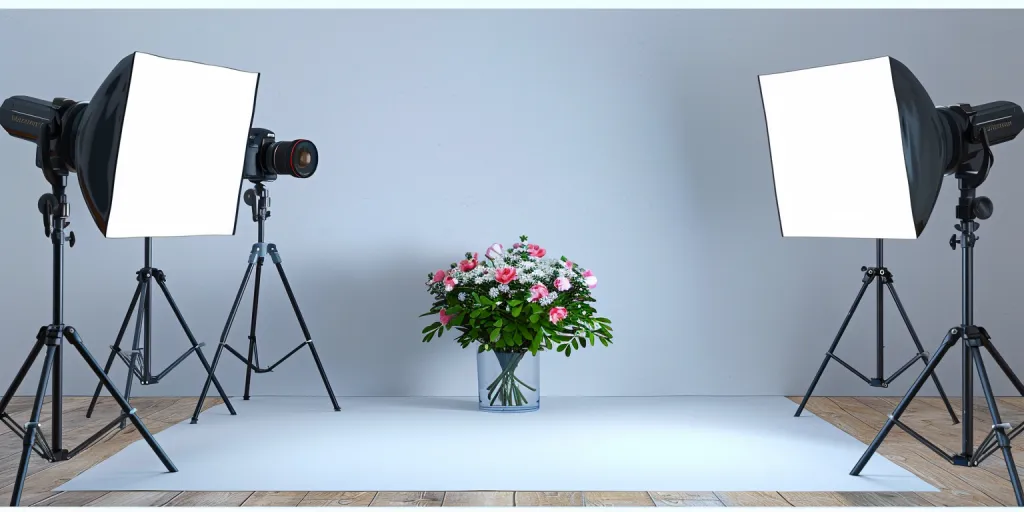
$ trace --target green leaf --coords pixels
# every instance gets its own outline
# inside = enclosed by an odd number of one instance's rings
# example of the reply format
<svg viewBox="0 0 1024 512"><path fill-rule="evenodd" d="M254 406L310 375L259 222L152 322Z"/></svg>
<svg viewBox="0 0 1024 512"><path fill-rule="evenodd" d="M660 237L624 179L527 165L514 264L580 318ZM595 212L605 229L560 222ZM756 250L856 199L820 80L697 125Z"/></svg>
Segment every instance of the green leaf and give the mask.
<svg viewBox="0 0 1024 512"><path fill-rule="evenodd" d="M592 332L588 332L587 335L588 340L589 340L591 345L593 346L595 344L594 341L594 333Z"/></svg>
<svg viewBox="0 0 1024 512"><path fill-rule="evenodd" d="M433 339L437 331L431 331L424 336L422 340L423 343L429 342Z"/></svg>
<svg viewBox="0 0 1024 512"><path fill-rule="evenodd" d="M606 347L608 346L609 342L606 338L600 338L600 342Z"/></svg>
<svg viewBox="0 0 1024 512"><path fill-rule="evenodd" d="M490 332L489 339L491 342L495 342L500 339L500 335L501 329L499 328L495 328Z"/></svg>
<svg viewBox="0 0 1024 512"><path fill-rule="evenodd" d="M513 338L513 343L518 346L523 344L522 343L523 339L521 333L517 332L516 331L514 335Z"/></svg>
<svg viewBox="0 0 1024 512"><path fill-rule="evenodd" d="M514 306L512 310L511 311L512 316L516 318L518 318L522 311L522 307L521 305L519 306Z"/></svg>
<svg viewBox="0 0 1024 512"><path fill-rule="evenodd" d="M441 322L435 322L425 327L421 332L425 334L429 331L436 330L437 330L437 328L441 326Z"/></svg>
<svg viewBox="0 0 1024 512"><path fill-rule="evenodd" d="M570 357L569 356L571 353L572 349L573 348L567 345L562 345L566 347L566 349L564 353L566 357Z"/></svg>
<svg viewBox="0 0 1024 512"><path fill-rule="evenodd" d="M508 302L510 306L514 307L520 305L524 302L523 301L519 299L513 299Z"/></svg>
<svg viewBox="0 0 1024 512"><path fill-rule="evenodd" d="M563 352L567 349L568 345L560 345L557 347L557 351L559 352Z"/></svg>
<svg viewBox="0 0 1024 512"><path fill-rule="evenodd" d="M538 314L531 314L529 318L529 322L532 324L536 324L539 321L540 317Z"/></svg>
<svg viewBox="0 0 1024 512"><path fill-rule="evenodd" d="M578 344L577 338L572 338L571 343L573 348L578 350L579 348L579 342Z"/></svg>
<svg viewBox="0 0 1024 512"><path fill-rule="evenodd" d="M420 318L433 315L436 315L440 312L433 311L429 311L431 312L422 313L424 314L419 315Z"/></svg>
<svg viewBox="0 0 1024 512"><path fill-rule="evenodd" d="M587 346L587 339L583 338L584 339L580 339L580 345L584 348L588 347ZM591 345L593 345L593 342L591 342Z"/></svg>
<svg viewBox="0 0 1024 512"><path fill-rule="evenodd" d="M480 317L482 313L482 310L475 310L470 313L470 317L475 319L476 318Z"/></svg>
<svg viewBox="0 0 1024 512"><path fill-rule="evenodd" d="M596 317L592 319L603 324L609 324L612 322L608 319L603 317Z"/></svg>
<svg viewBox="0 0 1024 512"><path fill-rule="evenodd" d="M494 323L495 327L501 327L503 324L503 320L502 318L498 318L498 320Z"/></svg>
<svg viewBox="0 0 1024 512"><path fill-rule="evenodd" d="M524 338L526 339L530 339L531 337L531 333L525 326L521 324L517 324L516 326L519 333L521 333Z"/></svg>

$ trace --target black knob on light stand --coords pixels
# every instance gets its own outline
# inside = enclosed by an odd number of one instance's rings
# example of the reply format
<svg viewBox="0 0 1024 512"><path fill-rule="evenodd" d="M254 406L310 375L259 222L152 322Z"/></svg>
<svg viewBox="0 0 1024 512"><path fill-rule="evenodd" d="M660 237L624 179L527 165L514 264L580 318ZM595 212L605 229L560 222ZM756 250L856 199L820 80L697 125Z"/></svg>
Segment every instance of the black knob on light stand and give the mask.
<svg viewBox="0 0 1024 512"><path fill-rule="evenodd" d="M991 217L994 210L994 205L991 199L985 196L979 196L973 201L972 208L976 217L981 220L985 220Z"/></svg>

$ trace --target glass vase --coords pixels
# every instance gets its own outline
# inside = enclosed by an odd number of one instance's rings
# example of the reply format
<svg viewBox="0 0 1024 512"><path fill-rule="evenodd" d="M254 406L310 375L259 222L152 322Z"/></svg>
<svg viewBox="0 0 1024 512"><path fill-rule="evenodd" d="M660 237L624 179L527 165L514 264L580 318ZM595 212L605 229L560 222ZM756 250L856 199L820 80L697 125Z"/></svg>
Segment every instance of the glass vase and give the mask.
<svg viewBox="0 0 1024 512"><path fill-rule="evenodd" d="M508 352L486 351L477 353L479 409L488 412L500 412L507 413L538 411L540 394L539 389L539 353L536 357L529 352Z"/></svg>

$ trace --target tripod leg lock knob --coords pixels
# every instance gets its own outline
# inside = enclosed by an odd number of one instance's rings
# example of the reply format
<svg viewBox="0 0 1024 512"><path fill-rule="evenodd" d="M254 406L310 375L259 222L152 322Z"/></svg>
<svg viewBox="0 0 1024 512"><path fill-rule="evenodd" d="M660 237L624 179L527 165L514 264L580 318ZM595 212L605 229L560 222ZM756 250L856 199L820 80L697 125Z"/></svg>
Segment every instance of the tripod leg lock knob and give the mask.
<svg viewBox="0 0 1024 512"><path fill-rule="evenodd" d="M993 431L994 430L999 429L1008 430L1012 428L1010 423L1000 423L1000 424L996 424L992 426Z"/></svg>
<svg viewBox="0 0 1024 512"><path fill-rule="evenodd" d="M37 428L41 425L40 424L39 422L28 422L24 424L24 430L28 430L32 428Z"/></svg>
<svg viewBox="0 0 1024 512"><path fill-rule="evenodd" d="M127 416L134 416L136 415L137 409L133 407L127 412Z"/></svg>

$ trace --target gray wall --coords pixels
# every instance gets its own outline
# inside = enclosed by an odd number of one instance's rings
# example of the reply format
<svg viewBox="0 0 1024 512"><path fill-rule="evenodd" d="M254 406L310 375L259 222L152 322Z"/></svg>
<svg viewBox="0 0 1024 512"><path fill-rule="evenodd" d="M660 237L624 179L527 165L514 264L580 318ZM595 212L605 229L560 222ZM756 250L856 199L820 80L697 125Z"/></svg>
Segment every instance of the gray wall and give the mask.
<svg viewBox="0 0 1024 512"><path fill-rule="evenodd" d="M446 340L425 345L418 340L429 298L420 285L426 274L463 253L527 233L556 255L565 254L596 270L600 311L615 321L617 345L544 359L543 391L550 395L801 394L860 285L860 265L873 263L873 243L865 240L783 240L779 235L756 75L889 54L908 64L940 103L1024 100L1024 75L1017 59L1024 12L833 11L323 12L21 12L5 12L0 22L0 92L87 100L113 64L134 50L263 72L256 121L284 138L309 137L321 147L321 170L311 181L284 179L272 185L274 212L268 236L278 244L337 392L342 395L472 395L475 376L475 356ZM33 165L32 145L0 136L0 217L4 218L0 373L5 383L27 352L37 328L49 320L49 248L35 204L47 185ZM1021 249L1024 144L999 146L996 167L984 191L995 200L997 214L983 225L977 258L977 322L988 327L1009 360L1024 372ZM95 354L105 356L127 306L142 257L141 240L104 240L93 226L75 185L71 189L79 245L67 253L67 320L78 327ZM256 227L243 214L236 237L157 240L157 260L189 321L211 355L254 240ZM948 248L956 190L950 179L923 239L888 243L888 260L907 308L929 351L959 319L959 255ZM271 274L265 285L261 349L267 363L301 340L280 284ZM302 352L272 374L256 377L255 394L323 394L311 360ZM873 300L869 297L839 352L873 374ZM187 347L167 308L158 302L156 362L164 366ZM140 391L152 395L197 395L203 374L193 358L161 384ZM912 355L911 341L891 304L886 317L890 372ZM875 391L835 366L819 386L822 394L868 394ZM67 363L68 393L87 394L94 383L77 357ZM232 394L242 390L242 365L227 358L220 373ZM959 391L957 352L940 372L952 394ZM244 350L248 310L245 306L231 343ZM173 150L186 151L196 142L184 135ZM1000 376L996 391L1009 394L1011 386ZM827 116L857 115L852 105ZM892 394L910 385L904 377Z"/></svg>

